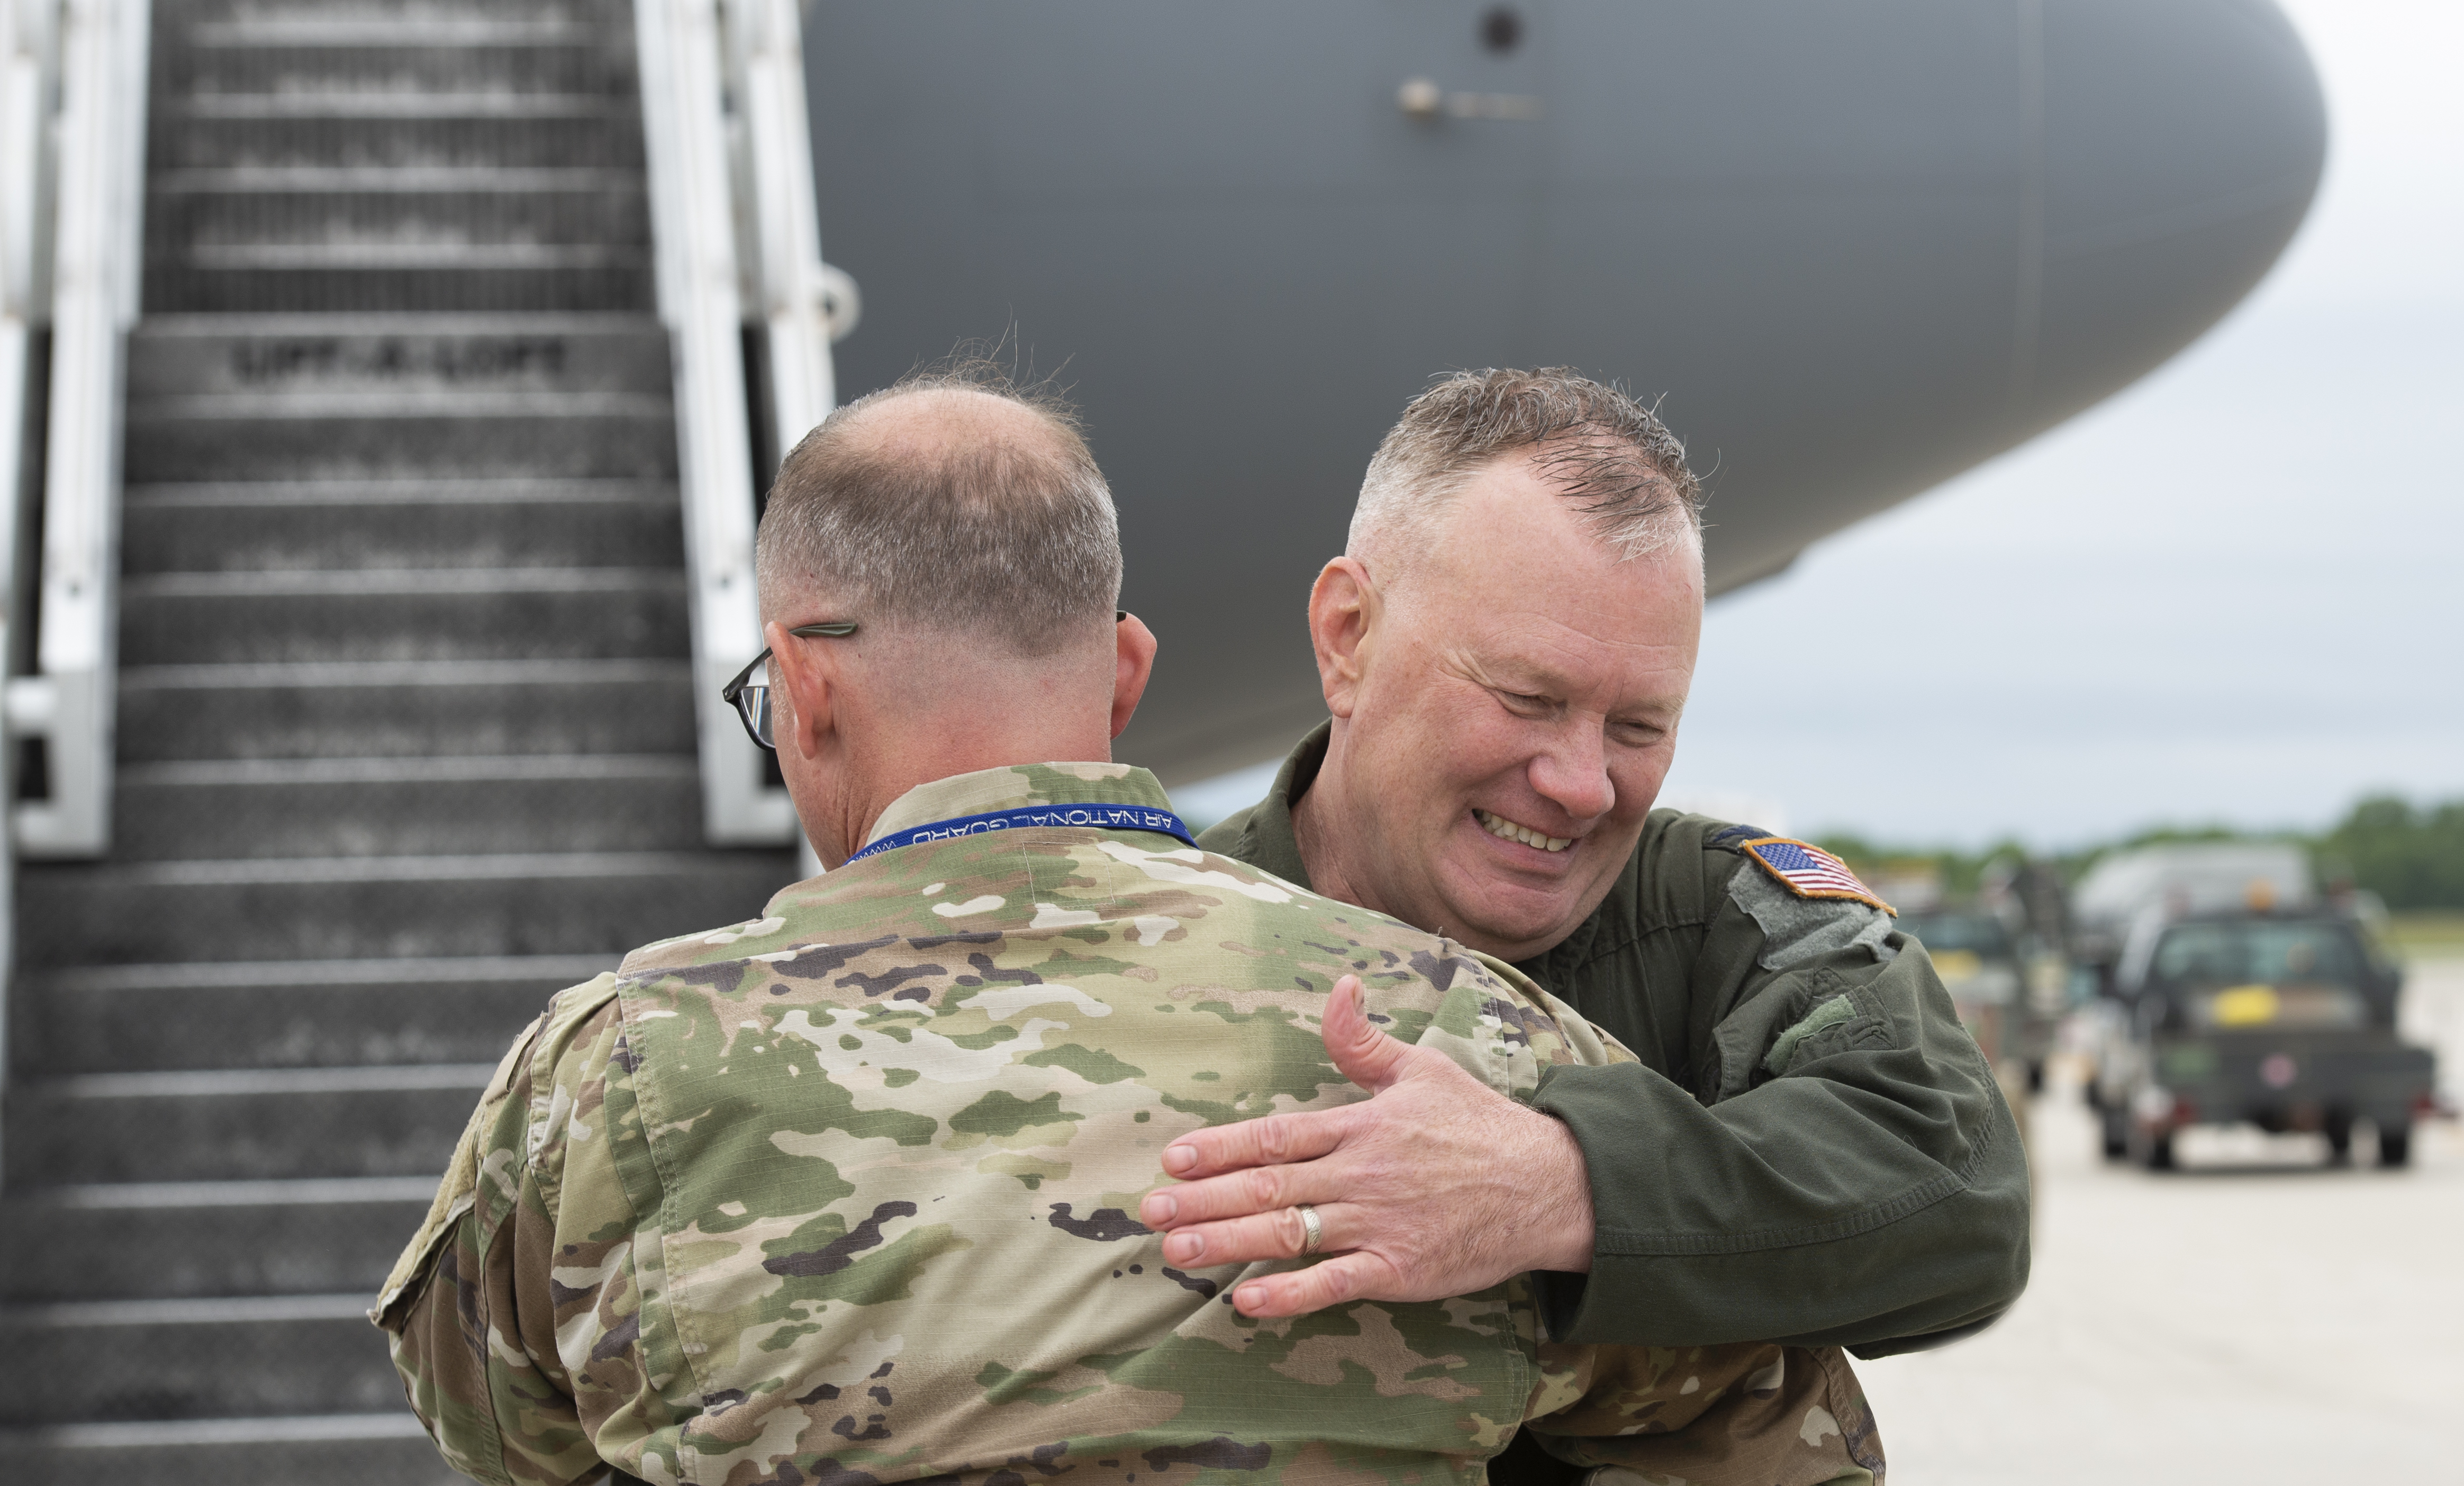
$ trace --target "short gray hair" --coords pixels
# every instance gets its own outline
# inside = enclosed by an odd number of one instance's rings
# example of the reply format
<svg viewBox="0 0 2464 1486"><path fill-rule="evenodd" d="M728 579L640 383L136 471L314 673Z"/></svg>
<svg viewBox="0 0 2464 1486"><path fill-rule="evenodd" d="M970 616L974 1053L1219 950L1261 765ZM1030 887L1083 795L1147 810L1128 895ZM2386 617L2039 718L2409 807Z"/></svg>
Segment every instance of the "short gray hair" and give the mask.
<svg viewBox="0 0 2464 1486"><path fill-rule="evenodd" d="M1482 369L1447 375L1409 404L1370 462L1350 529L1350 547L1357 554L1365 539L1382 531L1420 535L1473 473L1501 456L1529 448L1542 476L1581 512L1596 535L1624 560L1653 554L1701 531L1702 488L1686 465L1683 446L1650 409L1620 390L1561 366L1535 370Z"/></svg>
<svg viewBox="0 0 2464 1486"><path fill-rule="evenodd" d="M1122 560L1114 504L1068 404L1047 384L1020 384L998 363L979 358L915 374L835 410L802 440L783 461L759 526L757 569L766 605L805 587L825 587L849 609L821 618L898 623L986 640L1016 656L1042 656L1111 623L1121 583ZM851 425L885 402L936 392L980 393L1023 407L1042 423L1046 439L955 434L934 457L888 450Z"/></svg>

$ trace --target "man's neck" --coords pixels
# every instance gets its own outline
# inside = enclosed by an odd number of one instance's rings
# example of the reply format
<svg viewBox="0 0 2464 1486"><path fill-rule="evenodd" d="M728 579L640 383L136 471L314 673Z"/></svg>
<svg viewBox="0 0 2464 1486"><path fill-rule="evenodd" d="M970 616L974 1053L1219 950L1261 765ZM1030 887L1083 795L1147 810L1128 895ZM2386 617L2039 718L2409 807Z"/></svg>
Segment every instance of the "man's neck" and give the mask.
<svg viewBox="0 0 2464 1486"><path fill-rule="evenodd" d="M1299 798L1288 802L1294 841L1312 889L1321 895L1379 912L1388 911L1367 888L1367 874L1352 871L1345 847L1363 839L1349 816L1350 800L1342 786L1345 741L1345 725L1338 719L1333 726L1326 754L1312 781Z"/></svg>
<svg viewBox="0 0 2464 1486"><path fill-rule="evenodd" d="M916 787L974 772L1058 761L1105 762L1111 759L1110 740L1101 725L1045 730L994 736L971 730L968 720L949 719L946 728L909 728L867 750L869 757L852 763L831 783L836 786L820 805L838 828L846 856L862 849L881 816L892 804Z"/></svg>

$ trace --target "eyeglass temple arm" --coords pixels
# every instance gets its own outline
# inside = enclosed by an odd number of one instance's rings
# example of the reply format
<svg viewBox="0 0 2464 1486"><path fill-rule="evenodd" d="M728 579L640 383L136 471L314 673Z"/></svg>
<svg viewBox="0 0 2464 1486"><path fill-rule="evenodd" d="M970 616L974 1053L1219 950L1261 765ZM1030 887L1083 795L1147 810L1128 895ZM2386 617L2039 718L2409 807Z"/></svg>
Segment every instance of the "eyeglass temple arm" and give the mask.
<svg viewBox="0 0 2464 1486"><path fill-rule="evenodd" d="M801 637L845 637L858 632L860 623L852 621L836 621L812 623L792 628L788 633ZM1115 609L1115 623L1126 622L1131 616L1127 610Z"/></svg>

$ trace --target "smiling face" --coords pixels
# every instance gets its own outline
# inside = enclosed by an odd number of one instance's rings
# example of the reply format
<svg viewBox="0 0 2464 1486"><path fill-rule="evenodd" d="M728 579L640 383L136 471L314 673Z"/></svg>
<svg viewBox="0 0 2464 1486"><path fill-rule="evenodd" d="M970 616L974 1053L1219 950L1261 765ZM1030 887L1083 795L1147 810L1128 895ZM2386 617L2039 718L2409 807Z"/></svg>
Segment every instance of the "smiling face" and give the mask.
<svg viewBox="0 0 2464 1486"><path fill-rule="evenodd" d="M1657 554L1620 562L1520 451L1489 464L1448 505L1432 538L1402 570L1374 551L1329 565L1311 610L1335 732L1324 769L1294 818L1312 877L1325 889L1508 959L1528 958L1559 943L1597 906L1631 855L1669 763L1697 653L1703 599L1699 545L1691 536Z"/></svg>

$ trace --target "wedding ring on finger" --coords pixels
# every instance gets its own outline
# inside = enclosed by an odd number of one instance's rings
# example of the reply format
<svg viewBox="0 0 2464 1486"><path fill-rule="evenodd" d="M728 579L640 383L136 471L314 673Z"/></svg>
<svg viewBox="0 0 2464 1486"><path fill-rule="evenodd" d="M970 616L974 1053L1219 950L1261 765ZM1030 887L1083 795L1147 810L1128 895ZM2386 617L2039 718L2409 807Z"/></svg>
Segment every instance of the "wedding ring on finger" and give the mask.
<svg viewBox="0 0 2464 1486"><path fill-rule="evenodd" d="M1294 1209L1302 1223L1305 1236L1299 1254L1304 1257L1314 1254L1320 1249L1324 1235L1321 1219L1313 1207L1308 1204L1299 1204Z"/></svg>

